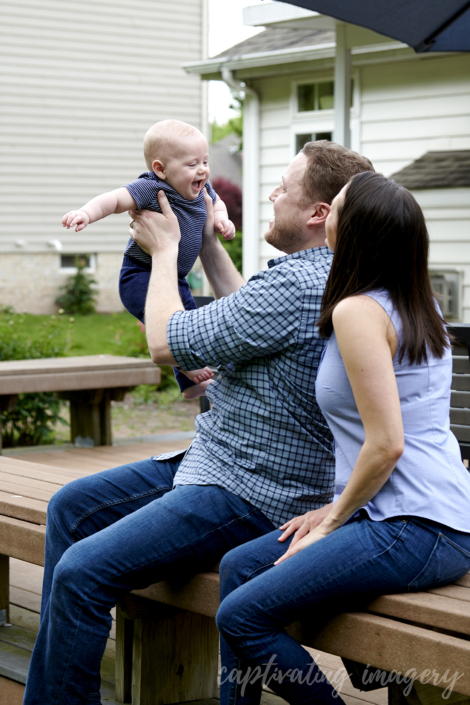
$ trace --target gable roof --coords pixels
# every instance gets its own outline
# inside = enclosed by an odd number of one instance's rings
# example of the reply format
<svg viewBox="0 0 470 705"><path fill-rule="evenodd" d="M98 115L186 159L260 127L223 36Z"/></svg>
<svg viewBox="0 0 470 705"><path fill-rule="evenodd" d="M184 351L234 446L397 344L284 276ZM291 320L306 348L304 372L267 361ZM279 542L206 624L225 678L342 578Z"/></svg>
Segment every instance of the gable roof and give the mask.
<svg viewBox="0 0 470 705"><path fill-rule="evenodd" d="M470 187L470 150L441 151L429 152L408 166L391 176L396 182L410 190L418 190L442 188Z"/></svg>
<svg viewBox="0 0 470 705"><path fill-rule="evenodd" d="M233 46L223 52L212 58L227 58L249 54L255 54L288 49L297 47L314 46L335 42L335 35L334 31L305 30L281 28L269 28L240 43Z"/></svg>

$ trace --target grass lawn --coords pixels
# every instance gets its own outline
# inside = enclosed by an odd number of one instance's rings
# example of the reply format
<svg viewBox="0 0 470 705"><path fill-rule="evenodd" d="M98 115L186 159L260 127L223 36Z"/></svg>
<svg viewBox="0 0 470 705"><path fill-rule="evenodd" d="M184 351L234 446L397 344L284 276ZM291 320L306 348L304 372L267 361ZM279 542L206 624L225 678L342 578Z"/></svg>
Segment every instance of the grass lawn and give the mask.
<svg viewBox="0 0 470 705"><path fill-rule="evenodd" d="M149 353L145 336L134 318L128 312L108 314L93 314L85 316L20 314L0 309L0 339L8 341L11 337L23 341L34 340L43 351L53 350L41 356L54 356L60 354L68 356L107 354L148 357ZM151 385L142 385L128 394L123 402L112 402L113 438L128 438L170 431L186 431L194 429L194 420L199 410L199 400L186 401L180 393L171 367L161 367L162 381L158 389ZM70 437L70 426L57 425L52 429L56 443L67 442ZM69 422L68 404L64 403L62 415ZM4 359L11 359L6 349Z"/></svg>
<svg viewBox="0 0 470 705"><path fill-rule="evenodd" d="M34 339L45 337L56 336L58 341L63 345L67 356L101 354L112 354L138 356L148 356L148 350L145 335L136 324L136 319L127 312L107 314L93 314L85 316L53 315L37 315L2 312L0 316L1 324L11 326L13 331L22 337Z"/></svg>

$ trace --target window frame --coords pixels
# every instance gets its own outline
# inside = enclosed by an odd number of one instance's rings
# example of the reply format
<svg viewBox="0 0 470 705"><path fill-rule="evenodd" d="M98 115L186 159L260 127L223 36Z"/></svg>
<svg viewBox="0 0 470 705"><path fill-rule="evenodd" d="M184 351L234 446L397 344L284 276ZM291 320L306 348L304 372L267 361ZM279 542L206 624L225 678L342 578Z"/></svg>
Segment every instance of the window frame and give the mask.
<svg viewBox="0 0 470 705"><path fill-rule="evenodd" d="M83 271L86 273L96 273L97 256L96 254L80 253L75 253L63 252L59 254L59 274L72 275L77 273L77 267L63 267L61 257L64 256L76 256L80 257L81 256L88 255L90 259L89 262L89 266L85 267Z"/></svg>
<svg viewBox="0 0 470 705"><path fill-rule="evenodd" d="M298 111L297 94L298 85L306 85L334 81L334 71L327 72L317 72L313 74L299 76L293 79L291 85L290 110L290 152L293 158L296 154L296 136L300 134L315 134L321 132L331 132L334 138L334 109L303 111ZM353 103L350 114L351 118L351 149L360 152L360 74L359 70L355 69L350 72L353 83Z"/></svg>

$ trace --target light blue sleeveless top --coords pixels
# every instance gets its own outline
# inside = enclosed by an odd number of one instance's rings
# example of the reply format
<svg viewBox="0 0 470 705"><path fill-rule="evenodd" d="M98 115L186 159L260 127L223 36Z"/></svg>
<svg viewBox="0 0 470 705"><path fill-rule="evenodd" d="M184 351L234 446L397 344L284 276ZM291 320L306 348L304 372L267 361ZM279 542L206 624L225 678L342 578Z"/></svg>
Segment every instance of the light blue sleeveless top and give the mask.
<svg viewBox="0 0 470 705"><path fill-rule="evenodd" d="M382 520L395 516L409 515L423 517L470 534L470 474L462 463L458 442L450 430L449 408L452 367L452 352L448 347L442 359L428 356L428 363L410 365L406 355L400 365L397 360L398 352L393 361L401 406L405 438L404 452L388 480L374 498L364 507L372 520ZM344 488L351 474L365 438L364 430L335 336L333 331L317 375L316 386L317 401L335 438L336 482L336 500ZM402 337L401 319L395 310L388 292L383 289L366 293L381 305L390 317L397 333L399 349Z"/></svg>

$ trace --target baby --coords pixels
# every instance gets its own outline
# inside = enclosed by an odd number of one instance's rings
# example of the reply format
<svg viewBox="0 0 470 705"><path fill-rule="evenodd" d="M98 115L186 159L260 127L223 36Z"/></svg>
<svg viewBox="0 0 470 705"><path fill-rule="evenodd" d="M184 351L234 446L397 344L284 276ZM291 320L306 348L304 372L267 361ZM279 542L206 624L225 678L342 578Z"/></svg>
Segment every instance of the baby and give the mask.
<svg viewBox="0 0 470 705"><path fill-rule="evenodd" d="M210 173L207 141L201 132L189 124L175 120L166 120L154 124L144 137L144 155L149 171L141 174L137 180L113 191L102 194L92 199L79 210L66 213L61 220L65 228L75 227L76 232L83 230L87 225L115 213L146 208L161 212L157 198L158 190L164 190L180 225L181 236L178 258L178 287L184 308L188 310L196 308L186 277L198 256L202 242L202 232L207 216L203 190L206 189L214 204L215 230L227 240L235 237L235 227L229 219L225 205L215 193L208 181ZM145 304L151 269L151 259L131 237L125 249L119 284L120 297L126 309L143 323ZM176 378L185 399L204 395L213 373L209 368L185 372L178 368L174 368Z"/></svg>

